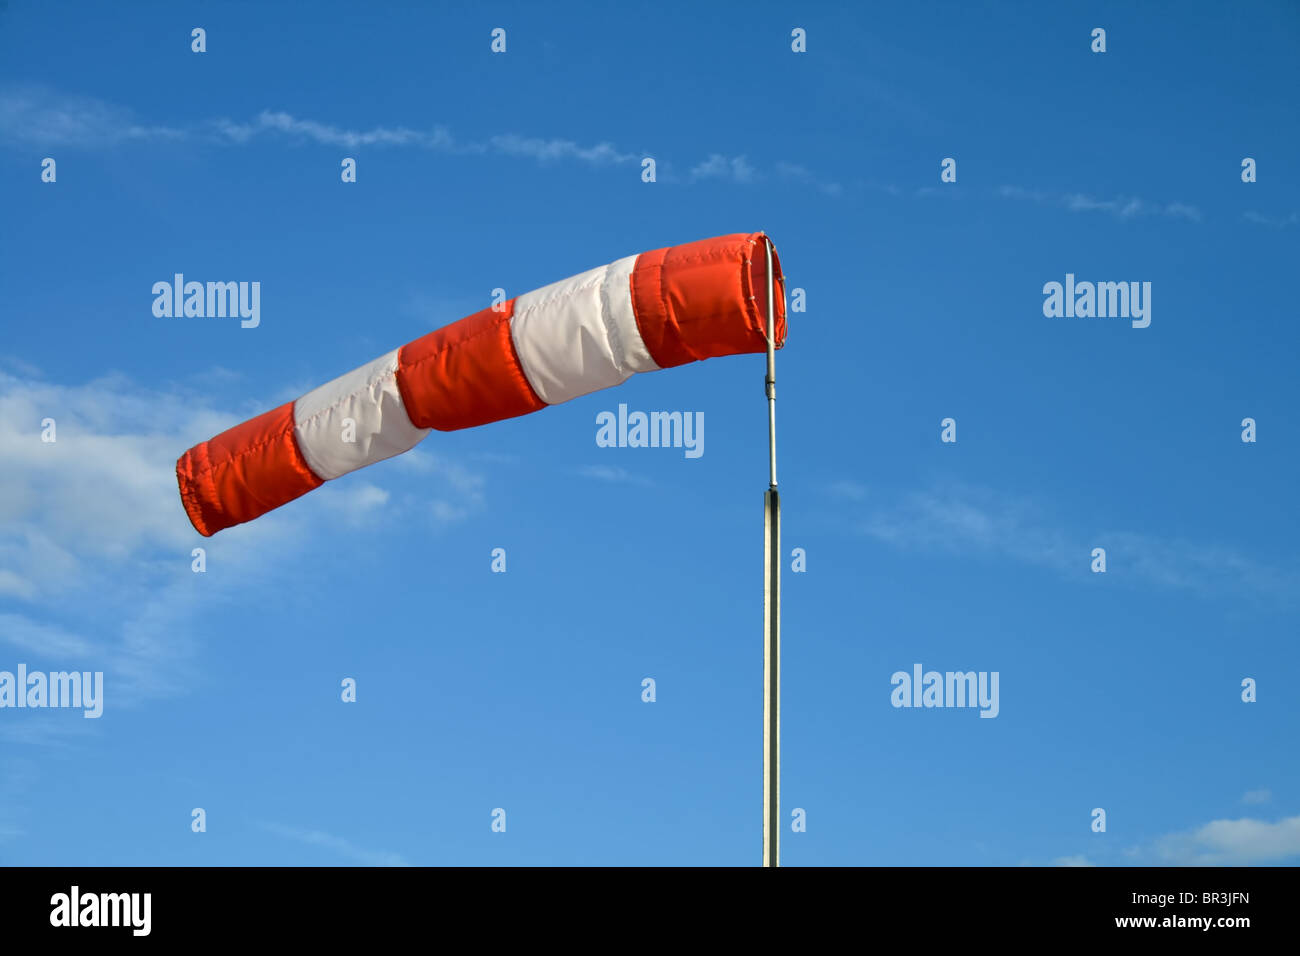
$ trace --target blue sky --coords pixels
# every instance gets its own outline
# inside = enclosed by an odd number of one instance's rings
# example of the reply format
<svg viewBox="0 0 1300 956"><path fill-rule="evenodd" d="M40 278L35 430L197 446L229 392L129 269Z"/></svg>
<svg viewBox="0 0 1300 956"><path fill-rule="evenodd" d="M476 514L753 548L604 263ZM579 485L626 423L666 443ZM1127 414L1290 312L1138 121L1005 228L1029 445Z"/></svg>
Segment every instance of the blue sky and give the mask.
<svg viewBox="0 0 1300 956"><path fill-rule="evenodd" d="M936 5L873 10L763 3L589 9L496 4L465 12L412 5L163 4L45 6L11 1L0 25L0 668L103 670L105 713L0 709L0 862L11 864L756 865L761 811L761 510L767 463L761 356L726 358L652 374L519 420L430 437L413 452L346 477L251 524L202 540L184 518L171 468L185 448L489 303L640 251L731 232L768 230L806 303L777 362L784 533L784 813L805 809L808 830L783 836L785 864L1294 863L1300 859L1298 478L1295 295L1300 14L1294 5ZM151 287L179 271L197 279L261 282L261 323L153 317ZM597 448L595 417L618 406L705 413L705 451ZM1000 674L1000 712L891 707L891 674L914 666ZM1151 282L1152 321L1044 317L1042 287L1070 273L1082 280ZM190 52L194 26L207 29L207 53ZM506 53L489 52L492 28L507 30ZM346 156L358 160L358 182L339 182ZM957 160L957 183L939 182L944 157ZM507 549L507 574L489 571L495 547ZM1107 52L1090 52L1092 28L1107 30ZM640 181L644 156L656 158L658 182ZM807 572L790 572L793 547L807 550ZM1241 182L1242 158L1256 159L1258 182ZM1107 549L1107 573L1090 571L1094 547ZM339 700L344 677L357 680L357 703ZM40 442L43 418L57 420L57 442ZM192 573L190 549L202 545L208 570ZM807 53L791 52L793 28L807 30Z"/></svg>

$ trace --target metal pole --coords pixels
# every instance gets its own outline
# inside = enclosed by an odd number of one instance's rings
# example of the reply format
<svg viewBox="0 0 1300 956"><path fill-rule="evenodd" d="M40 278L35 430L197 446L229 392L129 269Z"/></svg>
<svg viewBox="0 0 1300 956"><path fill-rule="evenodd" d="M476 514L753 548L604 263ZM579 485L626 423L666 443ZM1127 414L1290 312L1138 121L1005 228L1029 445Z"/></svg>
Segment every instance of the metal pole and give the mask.
<svg viewBox="0 0 1300 956"><path fill-rule="evenodd" d="M768 404L769 436L769 489L765 492L764 547L765 578L764 583L764 780L763 863L765 867L779 867L780 819L780 607L779 594L781 557L780 538L780 508L777 487L775 430L775 315L774 311L775 289L771 240L764 234L767 268L767 364L765 387Z"/></svg>
<svg viewBox="0 0 1300 956"><path fill-rule="evenodd" d="M768 401L769 437L769 455L770 489L775 491L777 487L776 454L775 395L775 328L774 305L775 296L771 240L764 236L766 254L768 295L767 330L767 364L765 386Z"/></svg>

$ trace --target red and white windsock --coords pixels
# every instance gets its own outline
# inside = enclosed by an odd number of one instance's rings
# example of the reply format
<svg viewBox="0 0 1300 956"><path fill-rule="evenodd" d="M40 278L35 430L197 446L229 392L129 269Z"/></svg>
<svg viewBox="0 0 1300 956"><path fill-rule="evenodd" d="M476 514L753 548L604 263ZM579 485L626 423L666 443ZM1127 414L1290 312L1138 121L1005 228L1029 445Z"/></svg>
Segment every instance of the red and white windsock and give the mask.
<svg viewBox="0 0 1300 956"><path fill-rule="evenodd" d="M193 526L204 536L253 519L351 471L411 449L433 429L453 431L525 414L624 382L630 375L725 355L767 351L767 267L763 233L729 235L630 256L517 297L433 331L282 406L232 428L182 454L176 468L181 498ZM782 347L786 334L783 285L776 286L775 347ZM775 282L784 282L773 248Z"/></svg>

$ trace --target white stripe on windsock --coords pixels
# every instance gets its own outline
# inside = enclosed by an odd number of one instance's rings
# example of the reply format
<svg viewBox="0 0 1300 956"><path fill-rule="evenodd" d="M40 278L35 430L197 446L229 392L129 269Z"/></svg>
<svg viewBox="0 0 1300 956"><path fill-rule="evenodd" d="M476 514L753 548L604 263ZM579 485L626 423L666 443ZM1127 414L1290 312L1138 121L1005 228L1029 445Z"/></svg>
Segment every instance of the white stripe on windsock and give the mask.
<svg viewBox="0 0 1300 956"><path fill-rule="evenodd" d="M630 256L516 297L511 320L511 336L522 371L539 399L553 405L624 382L631 374L659 369L643 342L632 305L630 281L638 256Z"/></svg>
<svg viewBox="0 0 1300 956"><path fill-rule="evenodd" d="M330 480L369 464L394 456L408 450L428 435L430 429L418 429L411 423L400 394L395 377L399 349L385 355L301 396L294 404L295 436L305 462L320 479ZM351 427L344 419L352 419Z"/></svg>

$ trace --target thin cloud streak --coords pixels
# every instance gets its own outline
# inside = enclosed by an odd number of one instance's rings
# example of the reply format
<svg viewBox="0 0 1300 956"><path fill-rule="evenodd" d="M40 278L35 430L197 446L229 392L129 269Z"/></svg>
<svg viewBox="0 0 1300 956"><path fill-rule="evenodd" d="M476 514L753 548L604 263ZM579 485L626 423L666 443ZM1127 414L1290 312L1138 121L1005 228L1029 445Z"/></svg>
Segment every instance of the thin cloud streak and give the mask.
<svg viewBox="0 0 1300 956"><path fill-rule="evenodd" d="M368 147L425 149L451 155L477 156L488 155L528 159L543 165L569 161L599 167L639 163L645 154L625 150L605 140L588 146L566 138L528 136L515 133L496 134L481 141L460 139L444 125L420 128L401 125L351 129L269 108L246 122L220 116L181 127L144 123L131 110L90 97L67 96L40 86L0 89L0 141L44 147L105 148L130 142L195 141L241 146L269 137L351 150ZM687 182L722 181L749 186L764 181L766 177L744 156L730 157L715 153L690 168ZM803 183L830 195L840 195L841 187L794 163L778 162L774 170L780 178ZM674 178L665 172L665 183Z"/></svg>
<svg viewBox="0 0 1300 956"><path fill-rule="evenodd" d="M614 483L624 483L645 486L653 485L653 481L645 477L631 473L619 467L604 465L586 465L575 470L578 475L596 480Z"/></svg>
<svg viewBox="0 0 1300 956"><path fill-rule="evenodd" d="M42 87L0 89L0 138L52 146L108 146L130 141L180 140L186 137L184 130L139 122L130 111L91 97L60 95Z"/></svg>
<svg viewBox="0 0 1300 956"><path fill-rule="evenodd" d="M1025 201L1062 208L1072 212L1104 212L1123 220L1156 216L1198 222L1202 221L1202 214L1197 207L1179 201L1164 203L1158 203L1134 197L1120 197L1113 199L1101 199L1078 192L1059 193L1008 185L1004 185L995 190L998 198Z"/></svg>
<svg viewBox="0 0 1300 956"><path fill-rule="evenodd" d="M0 140L52 147L103 148L133 141L213 141L242 146L262 137L274 136L348 149L367 147L416 147L453 154L480 155L489 153L528 158L544 163L570 159L597 166L632 162L639 158L604 141L588 147L566 139L531 137L509 134L493 136L484 142L458 140L445 126L437 125L427 129L379 126L364 130L349 129L276 110L264 110L250 121L242 122L226 118L213 118L182 127L144 123L129 110L92 97L62 95L44 87L28 87L0 90Z"/></svg>
<svg viewBox="0 0 1300 956"><path fill-rule="evenodd" d="M1086 534L1067 530L1035 503L1023 497L1006 495L993 490L952 484L906 494L892 505L874 510L857 524L860 532L901 549L1011 559L1073 576L1088 568L1092 547L1105 547L1109 571L1165 588L1198 592L1271 597L1280 601L1293 601L1300 593L1300 569L1269 566L1225 546L1158 537L1130 531L1104 530Z"/></svg>
<svg viewBox="0 0 1300 956"><path fill-rule="evenodd" d="M1255 224L1280 229L1286 228L1300 224L1300 213L1292 212L1286 217L1266 215L1253 210L1249 210L1244 213L1242 218L1246 221Z"/></svg>
<svg viewBox="0 0 1300 956"><path fill-rule="evenodd" d="M742 184L751 184L759 180L757 172L745 156L727 157L716 153L710 155L706 160L693 167L688 174L691 182L702 180L715 179L729 180Z"/></svg>
<svg viewBox="0 0 1300 956"><path fill-rule="evenodd" d="M825 179L802 165L783 161L778 161L775 166L777 175L785 179L808 185L830 196L841 196L844 190L840 183Z"/></svg>
<svg viewBox="0 0 1300 956"><path fill-rule="evenodd" d="M320 847L332 851L341 856L366 866L385 867L406 867L411 865L399 854L385 851L374 851L359 847L346 839L321 831L304 829L271 822L260 823L262 828L275 835L309 846Z"/></svg>

